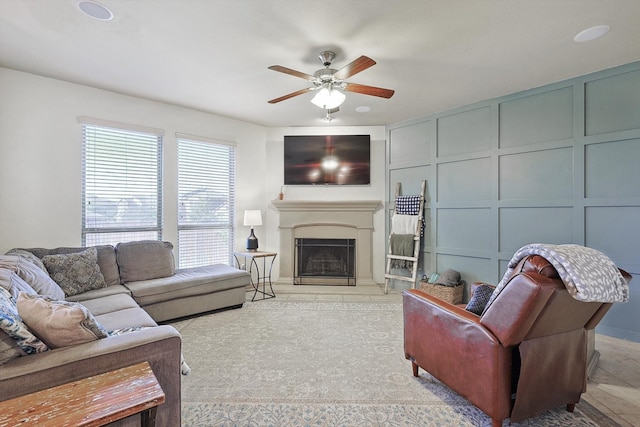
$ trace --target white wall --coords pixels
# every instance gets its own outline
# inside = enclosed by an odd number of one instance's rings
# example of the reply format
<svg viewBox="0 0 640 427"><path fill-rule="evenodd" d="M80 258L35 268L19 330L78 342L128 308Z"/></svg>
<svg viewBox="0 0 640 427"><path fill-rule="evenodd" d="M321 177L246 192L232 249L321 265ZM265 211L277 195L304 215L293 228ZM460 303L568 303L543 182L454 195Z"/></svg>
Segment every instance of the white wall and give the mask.
<svg viewBox="0 0 640 427"><path fill-rule="evenodd" d="M177 242L177 193L176 132L233 142L237 142L237 213L253 207L256 199L264 200L265 186L264 176L266 172L264 160L266 131L264 127L176 106L123 95L79 85L0 68L0 254L13 247L35 247L79 246L81 241L81 137L78 116L85 116L165 130L164 147L164 240ZM238 248L244 244L244 236L242 230L236 234ZM241 227L242 217L238 215L235 222Z"/></svg>
<svg viewBox="0 0 640 427"><path fill-rule="evenodd" d="M11 70L0 67L0 254L14 247L38 247L79 246L81 239L81 139L78 117L84 116L165 130L164 147L164 240L177 242L177 207L176 132L236 142L237 150L236 248L243 249L248 231L242 224L244 209L261 209L264 215L263 226L256 228L261 249L277 250L279 246L278 217L270 201L278 196L283 180L283 135L300 134L370 134L372 138L372 184L365 187L286 187L285 198L296 200L344 200L355 199L384 201L385 175L385 127L268 128L195 110L129 96ZM374 280L384 282L384 252L385 244L384 209L375 214L374 251Z"/></svg>

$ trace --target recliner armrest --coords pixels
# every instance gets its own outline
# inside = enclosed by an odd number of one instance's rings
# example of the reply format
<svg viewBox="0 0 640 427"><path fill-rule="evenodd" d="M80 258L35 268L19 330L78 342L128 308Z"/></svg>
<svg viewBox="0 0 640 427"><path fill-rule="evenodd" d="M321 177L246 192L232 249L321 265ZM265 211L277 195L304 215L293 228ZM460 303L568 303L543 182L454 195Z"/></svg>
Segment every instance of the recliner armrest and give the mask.
<svg viewBox="0 0 640 427"><path fill-rule="evenodd" d="M489 329L500 341L504 346L511 346L519 344L526 335L551 296L559 287L564 288L559 279L552 279L537 273L519 273L511 277L508 283L480 318L480 323Z"/></svg>

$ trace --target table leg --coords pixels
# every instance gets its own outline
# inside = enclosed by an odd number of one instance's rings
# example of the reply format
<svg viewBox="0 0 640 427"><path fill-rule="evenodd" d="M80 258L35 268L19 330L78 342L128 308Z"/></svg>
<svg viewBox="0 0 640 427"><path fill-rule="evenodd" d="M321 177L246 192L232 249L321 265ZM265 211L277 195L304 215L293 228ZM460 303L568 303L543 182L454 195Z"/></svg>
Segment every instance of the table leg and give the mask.
<svg viewBox="0 0 640 427"><path fill-rule="evenodd" d="M153 407L141 412L141 427L155 427L156 423L156 419L157 407Z"/></svg>

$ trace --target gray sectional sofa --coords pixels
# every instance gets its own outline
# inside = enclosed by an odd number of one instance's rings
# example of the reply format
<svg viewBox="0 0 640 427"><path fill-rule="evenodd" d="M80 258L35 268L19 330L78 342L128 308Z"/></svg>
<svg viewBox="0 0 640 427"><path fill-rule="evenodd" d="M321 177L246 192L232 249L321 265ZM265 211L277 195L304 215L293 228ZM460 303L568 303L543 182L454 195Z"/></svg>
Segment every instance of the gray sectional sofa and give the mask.
<svg viewBox="0 0 640 427"><path fill-rule="evenodd" d="M241 307L246 299L246 289L250 282L250 275L245 271L224 265L217 265L184 269L175 269L171 242L143 241L83 248L79 247L15 249L0 257L0 316L0 323L6 322L0 330L0 401L9 399L145 361L149 362L166 396L166 401L157 409L157 426L180 426L181 336L172 326L157 323L219 309ZM38 319L33 319L34 313L42 313L43 306L76 312L87 310L87 316L80 328L84 337L79 344L58 346L61 332ZM28 342L16 344L16 333L7 319L12 312L23 314L25 328L35 327L33 336L42 336L46 351ZM137 426L140 422L140 416L131 416L116 425ZM106 334L88 333L86 325L91 322L99 325ZM39 303L41 308L30 313L25 307L33 307Z"/></svg>

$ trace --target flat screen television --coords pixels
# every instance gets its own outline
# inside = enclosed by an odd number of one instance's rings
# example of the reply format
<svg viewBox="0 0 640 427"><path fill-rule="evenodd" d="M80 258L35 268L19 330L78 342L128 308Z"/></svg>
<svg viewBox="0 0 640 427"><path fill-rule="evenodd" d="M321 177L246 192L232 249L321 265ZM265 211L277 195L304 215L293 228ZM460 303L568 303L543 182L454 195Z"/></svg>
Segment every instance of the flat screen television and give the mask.
<svg viewBox="0 0 640 427"><path fill-rule="evenodd" d="M370 185L370 135L330 135L320 136L315 135L311 136L284 136L284 185Z"/></svg>

